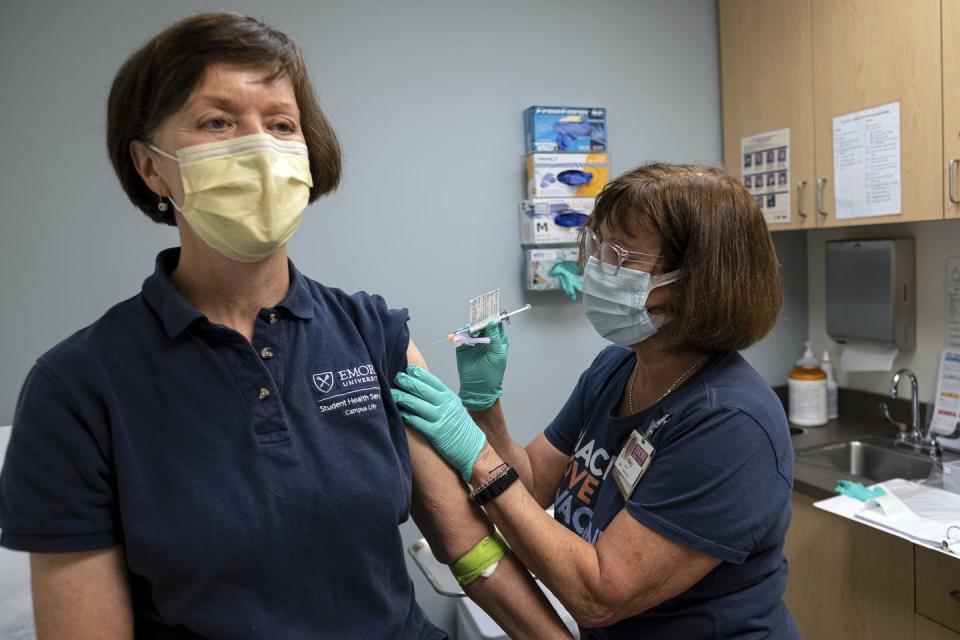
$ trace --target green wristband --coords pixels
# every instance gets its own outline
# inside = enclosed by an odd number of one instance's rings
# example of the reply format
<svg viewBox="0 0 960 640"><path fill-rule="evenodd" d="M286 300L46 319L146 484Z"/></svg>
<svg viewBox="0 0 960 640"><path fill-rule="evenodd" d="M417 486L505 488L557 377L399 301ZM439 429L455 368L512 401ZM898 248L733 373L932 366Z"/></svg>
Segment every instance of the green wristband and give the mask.
<svg viewBox="0 0 960 640"><path fill-rule="evenodd" d="M460 558L451 566L451 570L460 586L465 587L482 575L485 571L502 559L508 548L502 539L497 535L486 537Z"/></svg>

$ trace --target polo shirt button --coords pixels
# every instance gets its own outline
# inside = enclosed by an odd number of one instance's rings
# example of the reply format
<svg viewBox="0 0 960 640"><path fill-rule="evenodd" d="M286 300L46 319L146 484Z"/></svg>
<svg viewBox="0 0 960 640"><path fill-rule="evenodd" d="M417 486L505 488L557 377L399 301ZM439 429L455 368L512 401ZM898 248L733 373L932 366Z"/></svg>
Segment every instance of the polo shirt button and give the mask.
<svg viewBox="0 0 960 640"><path fill-rule="evenodd" d="M269 389L264 387L259 389L259 400L264 400L270 397L271 394Z"/></svg>
<svg viewBox="0 0 960 640"><path fill-rule="evenodd" d="M274 354L272 350L268 347L261 348L260 354L261 358L265 360L272 358Z"/></svg>
<svg viewBox="0 0 960 640"><path fill-rule="evenodd" d="M273 312L271 312L268 317L268 321L271 325L276 323L277 322L279 318L277 313Z"/></svg>

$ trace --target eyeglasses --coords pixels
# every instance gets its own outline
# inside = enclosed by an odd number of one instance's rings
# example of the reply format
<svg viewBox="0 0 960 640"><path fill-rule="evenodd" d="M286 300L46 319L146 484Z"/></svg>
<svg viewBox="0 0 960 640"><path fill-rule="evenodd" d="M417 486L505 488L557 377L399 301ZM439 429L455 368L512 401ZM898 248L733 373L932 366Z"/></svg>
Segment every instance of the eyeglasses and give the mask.
<svg viewBox="0 0 960 640"><path fill-rule="evenodd" d="M585 227L582 229L580 242L581 250L581 260L584 264L589 257L593 257L599 260L604 273L608 275L616 275L624 262L634 262L639 263L652 269L659 264L660 256L627 250L616 244L604 241L591 229Z"/></svg>

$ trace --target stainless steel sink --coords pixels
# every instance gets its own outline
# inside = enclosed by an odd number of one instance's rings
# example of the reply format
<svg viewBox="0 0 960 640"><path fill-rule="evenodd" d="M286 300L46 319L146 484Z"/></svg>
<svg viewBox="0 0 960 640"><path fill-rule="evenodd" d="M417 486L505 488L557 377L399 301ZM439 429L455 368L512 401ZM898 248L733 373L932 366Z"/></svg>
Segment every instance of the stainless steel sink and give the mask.
<svg viewBox="0 0 960 640"><path fill-rule="evenodd" d="M801 449L796 452L797 461L824 469L835 471L841 474L878 482L894 478L914 480L927 478L934 464L934 460L930 457L913 453L895 448L889 439L860 438L861 439Z"/></svg>

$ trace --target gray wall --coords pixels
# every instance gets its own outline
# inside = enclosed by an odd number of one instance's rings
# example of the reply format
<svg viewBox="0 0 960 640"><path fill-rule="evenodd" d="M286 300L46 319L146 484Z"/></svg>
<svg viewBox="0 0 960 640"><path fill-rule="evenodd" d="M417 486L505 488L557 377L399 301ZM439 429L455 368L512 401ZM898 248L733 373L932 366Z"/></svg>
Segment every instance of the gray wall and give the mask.
<svg viewBox="0 0 960 640"><path fill-rule="evenodd" d="M839 386L886 395L889 391L892 372L904 367L913 370L918 376L920 401L931 402L935 401L938 370L941 350L948 345L946 297L944 293L947 257L960 255L960 222L952 220L895 224L872 225L835 229L811 231L806 238L810 259L808 267L810 338L819 358L825 348L831 351ZM826 332L826 242L832 240L891 238L914 237L916 244L916 346L914 350L900 353L893 363L891 372L848 373L840 366L843 347L830 339Z"/></svg>
<svg viewBox="0 0 960 640"><path fill-rule="evenodd" d="M742 353L772 386L786 385L788 373L802 353L804 342L808 340L808 315L807 243L805 231L782 231L771 234L780 260L784 291L784 304L777 324L767 337Z"/></svg>
<svg viewBox="0 0 960 640"><path fill-rule="evenodd" d="M37 355L97 318L112 304L138 292L158 250L176 243L174 230L153 225L127 202L112 174L104 149L104 102L112 76L126 56L161 27L200 8L228 8L264 17L302 44L323 104L345 146L345 178L339 192L313 206L289 250L302 271L326 284L381 293L394 305L410 307L412 333L434 370L449 383L457 381L451 348L430 343L463 321L468 297L501 286L508 308L530 301L535 309L511 326L512 349L504 402L516 439L527 442L551 419L582 370L604 343L593 333L578 307L559 294L522 293L515 207L523 185L521 110L532 103L608 106L614 174L650 159L717 163L721 157L717 30L714 0L529 1L480 3L422 2L215 2L105 0L95 3L38 1L0 7L0 78L5 91L0 106L0 322L5 336L0 346L0 424L10 423L20 383ZM452 604L432 594L424 581L414 574L421 602L436 622L452 630ZM806 334L806 314L788 308L788 318L765 344L796 346L796 334ZM755 365L775 384L783 366L776 348L761 345L750 352ZM805 260L803 241L781 233L777 247L793 264ZM419 537L412 525L404 526L408 541ZM805 302L806 291L787 300Z"/></svg>

